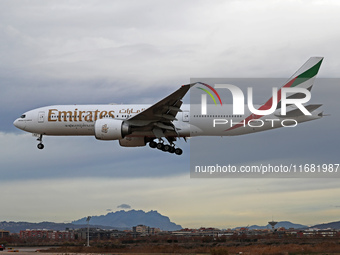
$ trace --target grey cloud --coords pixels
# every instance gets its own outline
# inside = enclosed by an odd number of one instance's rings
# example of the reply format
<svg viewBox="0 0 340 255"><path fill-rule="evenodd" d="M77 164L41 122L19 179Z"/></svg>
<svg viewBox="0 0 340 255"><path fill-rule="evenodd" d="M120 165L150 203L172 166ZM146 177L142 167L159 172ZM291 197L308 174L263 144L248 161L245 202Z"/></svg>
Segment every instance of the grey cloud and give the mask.
<svg viewBox="0 0 340 255"><path fill-rule="evenodd" d="M128 209L132 208L131 207L130 205L126 204L122 204L118 206L117 207L117 208Z"/></svg>

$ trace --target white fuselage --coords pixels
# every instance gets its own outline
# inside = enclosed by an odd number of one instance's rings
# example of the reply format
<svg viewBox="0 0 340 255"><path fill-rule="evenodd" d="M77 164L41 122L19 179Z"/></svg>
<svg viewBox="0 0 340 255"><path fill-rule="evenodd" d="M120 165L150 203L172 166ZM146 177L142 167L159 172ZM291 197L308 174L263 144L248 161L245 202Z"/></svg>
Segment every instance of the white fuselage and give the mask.
<svg viewBox="0 0 340 255"><path fill-rule="evenodd" d="M14 121L15 126L25 131L42 135L63 136L93 136L95 132L94 128L96 120L106 118L125 121L148 108L151 105L55 105L35 109L25 113L19 118ZM234 115L232 112L232 105L225 105L213 108L205 115L201 114L198 107L187 105L182 105L181 110L183 110L176 115L176 119L173 123L178 131L178 135L173 132L173 136L189 137L198 136L227 136L240 135L272 129L292 125L298 123L321 118L321 116L314 112L311 116L283 117L276 113L269 115L260 117L248 123L244 121L251 114L249 110L243 115ZM151 130L133 132L130 136L154 136Z"/></svg>

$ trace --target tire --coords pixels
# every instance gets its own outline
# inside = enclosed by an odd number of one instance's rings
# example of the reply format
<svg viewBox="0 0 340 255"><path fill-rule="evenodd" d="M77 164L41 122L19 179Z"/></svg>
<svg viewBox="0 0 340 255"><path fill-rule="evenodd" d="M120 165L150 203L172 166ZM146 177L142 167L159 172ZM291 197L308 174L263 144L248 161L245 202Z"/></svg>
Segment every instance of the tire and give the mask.
<svg viewBox="0 0 340 255"><path fill-rule="evenodd" d="M149 146L152 148L156 148L157 147L157 143L153 141L151 141L150 143L149 141Z"/></svg>
<svg viewBox="0 0 340 255"><path fill-rule="evenodd" d="M164 144L162 143L158 143L156 147L158 148L156 149L163 150L164 148Z"/></svg>
<svg viewBox="0 0 340 255"><path fill-rule="evenodd" d="M169 145L164 145L164 149L163 150L167 152L169 152L171 150L171 146Z"/></svg>
<svg viewBox="0 0 340 255"><path fill-rule="evenodd" d="M182 149L178 148L175 149L175 154L180 155L183 153Z"/></svg>

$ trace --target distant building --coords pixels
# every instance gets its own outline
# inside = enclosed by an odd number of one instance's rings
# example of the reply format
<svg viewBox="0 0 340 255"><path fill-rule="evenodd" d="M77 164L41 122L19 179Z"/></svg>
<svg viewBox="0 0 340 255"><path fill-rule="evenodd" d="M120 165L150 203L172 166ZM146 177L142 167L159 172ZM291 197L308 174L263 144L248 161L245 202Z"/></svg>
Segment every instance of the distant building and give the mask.
<svg viewBox="0 0 340 255"><path fill-rule="evenodd" d="M107 240L112 238L116 238L126 236L127 233L122 231L116 230L105 230L98 228L90 228L89 231L89 239L92 240ZM76 230L76 234L77 233L79 238L83 240L86 240L87 238L87 228L83 228Z"/></svg>
<svg viewBox="0 0 340 255"><path fill-rule="evenodd" d="M158 233L162 231L158 228L152 228L148 226L142 225L137 225L139 226L135 226L132 228L133 232L133 233L137 233L141 235L153 235Z"/></svg>
<svg viewBox="0 0 340 255"><path fill-rule="evenodd" d="M0 230L0 238L2 238L9 237L10 233L9 231L4 230Z"/></svg>
<svg viewBox="0 0 340 255"><path fill-rule="evenodd" d="M43 240L53 240L64 241L75 240L75 235L74 231L63 231L45 230L47 229L39 230L28 230L30 229L21 231L19 235L21 239L27 239L31 238Z"/></svg>
<svg viewBox="0 0 340 255"><path fill-rule="evenodd" d="M198 229L187 229L189 228L182 229L178 231L172 231L173 236L174 235L183 236L198 236L202 237L209 236L214 237L216 236L227 235L223 233L228 233L226 234L230 235L228 231L221 231L220 229L214 228L206 228L202 227Z"/></svg>

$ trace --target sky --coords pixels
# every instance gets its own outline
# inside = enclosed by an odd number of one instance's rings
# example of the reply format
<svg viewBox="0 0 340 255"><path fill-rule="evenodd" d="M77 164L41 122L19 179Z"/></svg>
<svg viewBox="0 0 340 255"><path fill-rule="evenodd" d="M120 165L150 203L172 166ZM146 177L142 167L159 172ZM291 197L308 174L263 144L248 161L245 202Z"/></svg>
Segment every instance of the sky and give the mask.
<svg viewBox="0 0 340 255"><path fill-rule="evenodd" d="M223 1L158 1L154 0L132 1L103 1L76 0L72 1L0 0L0 176L1 194L0 221L20 221L39 222L43 221L70 222L89 215L101 215L121 209L156 210L184 227L197 228L202 226L224 228L251 225L264 225L273 218L277 221L285 220L308 225L339 220L340 204L338 196L340 189L337 178L278 178L266 179L190 178L190 142L181 141L177 144L185 151L181 157L148 148L123 148L115 141L98 141L93 137L44 137L45 150L37 150L35 137L13 127L13 121L24 112L41 106L61 104L155 103L195 77L244 77L289 78L310 56L324 56L324 60L319 73L319 78L338 78L340 37L336 25L340 23L340 4L336 1L281 1L257 0ZM315 82L311 99L324 104L323 109L331 115L320 120L302 124L293 131L284 129L238 137L210 138L221 144L219 154L238 162L246 158L248 163L271 162L278 164L299 159L304 162L339 163L338 151L339 107L338 96L340 92L338 79L333 79L322 87Z"/></svg>

